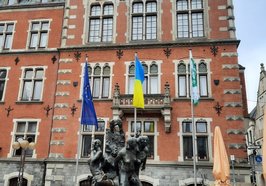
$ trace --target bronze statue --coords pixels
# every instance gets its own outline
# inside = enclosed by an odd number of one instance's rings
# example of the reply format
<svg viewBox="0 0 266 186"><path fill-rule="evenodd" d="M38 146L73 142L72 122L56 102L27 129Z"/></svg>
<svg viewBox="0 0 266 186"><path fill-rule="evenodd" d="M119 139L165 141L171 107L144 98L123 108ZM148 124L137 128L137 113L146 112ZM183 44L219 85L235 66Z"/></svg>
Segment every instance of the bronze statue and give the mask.
<svg viewBox="0 0 266 186"><path fill-rule="evenodd" d="M146 136L141 136L140 133L134 137L130 137L127 141L125 147L125 137L124 133L122 129L122 123L121 119L110 120L110 129L107 129L106 134L106 140L105 153L102 152L101 147L101 142L98 138L93 141L93 150L92 155L89 161L90 169L92 176L90 179L91 181L91 185L96 186L143 186L139 178L139 169L144 170L145 168L147 158L149 151L148 146L149 142L149 138Z"/></svg>

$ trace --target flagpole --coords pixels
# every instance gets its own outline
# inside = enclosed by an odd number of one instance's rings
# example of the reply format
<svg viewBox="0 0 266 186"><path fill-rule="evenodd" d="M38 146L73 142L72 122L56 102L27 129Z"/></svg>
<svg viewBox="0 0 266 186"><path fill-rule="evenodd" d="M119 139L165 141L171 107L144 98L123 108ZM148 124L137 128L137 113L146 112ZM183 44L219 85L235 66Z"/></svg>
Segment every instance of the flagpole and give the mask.
<svg viewBox="0 0 266 186"><path fill-rule="evenodd" d="M81 124L79 125L78 138L77 153L76 161L75 174L75 182L74 182L77 186L77 181L78 167L79 160L80 154L80 150L81 144L80 143L81 129Z"/></svg>
<svg viewBox="0 0 266 186"><path fill-rule="evenodd" d="M193 168L194 182L194 186L197 186L197 182L196 167L196 161L197 157L196 148L196 141L197 141L195 132L196 128L194 120L194 109L193 96L193 92L192 88L193 90L192 81L192 63L190 63L190 86L191 106L191 110L192 126L192 137L193 153ZM192 58L192 52L190 48L189 53L189 62Z"/></svg>
<svg viewBox="0 0 266 186"><path fill-rule="evenodd" d="M134 137L137 137L137 108L134 108Z"/></svg>

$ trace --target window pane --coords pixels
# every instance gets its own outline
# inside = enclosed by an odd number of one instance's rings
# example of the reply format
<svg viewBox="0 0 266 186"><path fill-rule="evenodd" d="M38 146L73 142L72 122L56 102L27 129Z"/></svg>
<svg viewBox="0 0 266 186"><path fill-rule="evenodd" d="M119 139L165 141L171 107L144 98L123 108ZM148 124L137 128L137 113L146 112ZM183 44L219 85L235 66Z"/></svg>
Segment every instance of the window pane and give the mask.
<svg viewBox="0 0 266 186"><path fill-rule="evenodd" d="M47 22L43 22L42 25L41 30L48 30L49 27L49 23Z"/></svg>
<svg viewBox="0 0 266 186"><path fill-rule="evenodd" d="M40 23L39 22L37 23L32 23L32 29L30 30L34 31L38 31L40 28Z"/></svg>
<svg viewBox="0 0 266 186"><path fill-rule="evenodd" d="M154 136L149 136L151 135L148 136L149 140L149 148L148 146L149 150L148 158L153 159L154 157Z"/></svg>
<svg viewBox="0 0 266 186"><path fill-rule="evenodd" d="M0 81L0 101L2 101L3 97L4 89L5 85L5 81L1 80Z"/></svg>
<svg viewBox="0 0 266 186"><path fill-rule="evenodd" d="M24 133L26 129L26 122L17 122L17 131L16 132L20 133L20 132Z"/></svg>
<svg viewBox="0 0 266 186"><path fill-rule="evenodd" d="M158 88L158 77L156 76L151 76L150 79L150 86L151 92L149 93L154 94L155 94L159 93Z"/></svg>
<svg viewBox="0 0 266 186"><path fill-rule="evenodd" d="M4 46L4 49L10 49L11 48L12 36L13 35L10 34L6 35Z"/></svg>
<svg viewBox="0 0 266 186"><path fill-rule="evenodd" d="M137 132L141 132L140 133L142 132L141 127L141 122L139 121L137 121L136 128ZM135 122L131 122L131 132L135 132Z"/></svg>
<svg viewBox="0 0 266 186"><path fill-rule="evenodd" d="M94 78L93 81L93 97L99 97L100 95L100 78Z"/></svg>
<svg viewBox="0 0 266 186"><path fill-rule="evenodd" d="M106 18L104 19L103 20L103 25L102 38L103 36L102 40L105 42L109 42L112 41L113 29L113 18Z"/></svg>
<svg viewBox="0 0 266 186"><path fill-rule="evenodd" d="M177 3L177 10L187 10L188 8L188 1L186 0L178 0Z"/></svg>
<svg viewBox="0 0 266 186"><path fill-rule="evenodd" d="M90 27L89 31L90 29L89 34L90 32L89 41L92 42L99 42L100 40L100 19L91 19L90 22Z"/></svg>
<svg viewBox="0 0 266 186"><path fill-rule="evenodd" d="M48 36L48 34L46 33L41 33L40 38L40 47L46 47Z"/></svg>
<svg viewBox="0 0 266 186"><path fill-rule="evenodd" d="M178 14L177 17L177 25L178 37L182 38L186 38L189 37L189 27L188 14Z"/></svg>
<svg viewBox="0 0 266 186"><path fill-rule="evenodd" d="M97 131L100 132L98 131L103 132L105 131L105 122L103 121L98 121L98 127Z"/></svg>
<svg viewBox="0 0 266 186"><path fill-rule="evenodd" d="M134 3L133 6L133 13L143 13L143 4L141 3Z"/></svg>
<svg viewBox="0 0 266 186"><path fill-rule="evenodd" d="M156 2L147 2L146 7L146 12L156 12L157 10L156 6Z"/></svg>
<svg viewBox="0 0 266 186"><path fill-rule="evenodd" d="M33 76L33 70L31 69L27 69L25 70L25 74L24 78L27 79L31 79Z"/></svg>
<svg viewBox="0 0 266 186"><path fill-rule="evenodd" d="M148 92L148 77L146 76L145 75L144 80L142 86L143 90L143 94L147 94Z"/></svg>
<svg viewBox="0 0 266 186"><path fill-rule="evenodd" d="M142 40L143 38L143 18L141 17L133 17L132 24L132 40Z"/></svg>
<svg viewBox="0 0 266 186"><path fill-rule="evenodd" d="M147 16L146 19L146 39L156 39L157 33L156 34L157 30L157 17L155 16Z"/></svg>
<svg viewBox="0 0 266 186"><path fill-rule="evenodd" d="M199 133L207 133L207 123L203 122L197 122L196 124L198 134Z"/></svg>
<svg viewBox="0 0 266 186"><path fill-rule="evenodd" d="M110 75L110 68L111 67L107 66L103 68L103 75Z"/></svg>
<svg viewBox="0 0 266 186"><path fill-rule="evenodd" d="M134 80L135 78L131 76L130 78L129 76L128 89L128 94L133 94L134 86Z"/></svg>
<svg viewBox="0 0 266 186"><path fill-rule="evenodd" d="M43 69L37 69L36 71L35 78L39 79L43 78Z"/></svg>
<svg viewBox="0 0 266 186"><path fill-rule="evenodd" d="M83 131L86 132L92 132L93 128L93 125L83 125Z"/></svg>
<svg viewBox="0 0 266 186"><path fill-rule="evenodd" d="M192 137L190 136L184 136L183 139L183 151L184 155L183 153L184 160L191 160L193 156L193 150Z"/></svg>
<svg viewBox="0 0 266 186"><path fill-rule="evenodd" d="M31 93L32 81L25 81L24 83L22 95L22 100L30 100L31 96Z"/></svg>
<svg viewBox="0 0 266 186"><path fill-rule="evenodd" d="M202 2L202 0L192 0L191 5L192 5L192 9L201 9L203 7Z"/></svg>
<svg viewBox="0 0 266 186"><path fill-rule="evenodd" d="M1 69L0 72L0 79L3 79L1 78L5 79L6 78L7 70L3 69Z"/></svg>
<svg viewBox="0 0 266 186"><path fill-rule="evenodd" d="M192 16L192 37L203 37L203 13L193 13Z"/></svg>
<svg viewBox="0 0 266 186"><path fill-rule="evenodd" d="M152 64L150 68L150 73L153 74L157 74L158 72L158 66L156 64Z"/></svg>
<svg viewBox="0 0 266 186"><path fill-rule="evenodd" d="M103 79L103 86L102 93L102 97L106 97L105 98L109 97L109 92L110 82L110 78L108 77L104 78Z"/></svg>
<svg viewBox="0 0 266 186"><path fill-rule="evenodd" d="M3 42L3 40L4 38L2 34L0 34L0 47L4 46L3 45L4 40Z"/></svg>
<svg viewBox="0 0 266 186"><path fill-rule="evenodd" d="M91 149L91 135L83 135L82 142L82 151L81 156L84 157L88 157L90 155Z"/></svg>
<svg viewBox="0 0 266 186"><path fill-rule="evenodd" d="M37 127L37 123L35 122L28 122L28 132L36 132Z"/></svg>
<svg viewBox="0 0 266 186"><path fill-rule="evenodd" d="M178 87L179 91L178 89L179 96L186 96L187 93L186 90L187 92L186 87L186 76L178 76Z"/></svg>
<svg viewBox="0 0 266 186"><path fill-rule="evenodd" d="M94 75L101 75L101 68L98 66L94 68Z"/></svg>
<svg viewBox="0 0 266 186"><path fill-rule="evenodd" d="M207 87L207 76L205 75L201 75L199 76L200 82L200 96L208 96Z"/></svg>
<svg viewBox="0 0 266 186"><path fill-rule="evenodd" d="M184 122L182 123L183 127L182 125L183 129L183 133L191 133L192 131L192 123L190 122Z"/></svg>
<svg viewBox="0 0 266 186"><path fill-rule="evenodd" d="M148 132L153 133L154 131L154 122L152 121L145 121L144 124L144 132Z"/></svg>
<svg viewBox="0 0 266 186"><path fill-rule="evenodd" d="M91 11L91 16L99 16L101 13L100 14L101 10L100 6L96 5L98 6L92 6Z"/></svg>
<svg viewBox="0 0 266 186"><path fill-rule="evenodd" d="M197 143L198 155L198 159L201 160L208 160L208 153L207 155L208 150L207 141L207 137L205 136L203 137L197 137Z"/></svg>
<svg viewBox="0 0 266 186"><path fill-rule="evenodd" d="M31 36L30 43L30 47L33 48L37 47L38 39L38 34L36 33L32 33Z"/></svg>
<svg viewBox="0 0 266 186"><path fill-rule="evenodd" d="M42 81L35 81L33 93L33 100L40 100L41 98L42 85Z"/></svg>
<svg viewBox="0 0 266 186"><path fill-rule="evenodd" d="M104 8L104 15L113 15L113 5L105 5Z"/></svg>
<svg viewBox="0 0 266 186"><path fill-rule="evenodd" d="M0 32L1 34L4 30L4 26L6 26L4 24L0 24Z"/></svg>

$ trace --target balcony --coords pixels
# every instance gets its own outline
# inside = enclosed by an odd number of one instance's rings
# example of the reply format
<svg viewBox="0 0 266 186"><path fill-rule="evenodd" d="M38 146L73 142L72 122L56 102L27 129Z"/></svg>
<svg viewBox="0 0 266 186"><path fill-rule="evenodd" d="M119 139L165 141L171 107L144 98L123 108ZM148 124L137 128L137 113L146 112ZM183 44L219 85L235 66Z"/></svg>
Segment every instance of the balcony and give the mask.
<svg viewBox="0 0 266 186"><path fill-rule="evenodd" d="M145 107L144 109L137 109L143 114L161 114L164 118L165 128L165 132L170 132L171 130L171 109L172 111L170 93L170 88L168 83L166 83L165 86L165 90L164 94L148 94L144 95L144 99ZM125 95L120 94L120 89L118 84L115 85L115 86L113 98L113 104L112 108L114 117L120 117L121 115L128 114L133 114L134 112L134 108L132 104L133 100L133 95L131 94L123 94Z"/></svg>

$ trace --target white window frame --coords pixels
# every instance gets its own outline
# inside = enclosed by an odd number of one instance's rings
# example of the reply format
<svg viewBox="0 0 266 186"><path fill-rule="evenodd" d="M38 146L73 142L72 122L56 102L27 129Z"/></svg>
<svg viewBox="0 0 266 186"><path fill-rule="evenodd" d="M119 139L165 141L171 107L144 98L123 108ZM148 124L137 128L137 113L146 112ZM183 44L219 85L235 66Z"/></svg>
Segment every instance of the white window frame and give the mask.
<svg viewBox="0 0 266 186"><path fill-rule="evenodd" d="M116 34L116 23L117 11L117 7L114 2L110 1L111 2L100 2L96 3L94 2L89 4L86 9L87 9L85 15L87 18L86 25L84 29L84 34L85 32L87 33L86 36L88 37L82 37L84 38L83 41L84 44L89 43L89 44L96 43L115 43ZM99 16L95 16L100 21L100 31L99 29L100 36L99 41L89 41L90 37L90 20L93 19L94 16L92 16L91 15L91 7L94 6L98 6L96 5L100 6L100 14ZM103 19L108 17L112 18L112 41L102 41L103 39L103 32L102 34L103 28ZM113 14L111 15L104 15L104 14L103 10L105 5L112 5L113 7Z"/></svg>
<svg viewBox="0 0 266 186"><path fill-rule="evenodd" d="M146 78L147 76L148 78L148 83L147 88L148 86L148 92L145 94L151 94L150 79L150 77L154 76L150 72L150 68L152 64L156 64L158 68L158 74L157 72L158 82L158 92L155 94L161 94L161 75L162 77L161 68L162 60L149 60L141 63L147 65L148 69L148 74L144 74ZM128 62L125 62L126 71L126 75L125 73L124 75L126 79L126 82L125 91L127 94L133 94L133 92L131 93L129 91L129 77L133 75L129 74L129 67L133 64L134 66L135 62L130 61L132 62L126 61ZM133 76L134 77L135 73Z"/></svg>
<svg viewBox="0 0 266 186"><path fill-rule="evenodd" d="M4 24L4 31L2 32L3 36L2 44L0 40L0 51L8 51L12 50L12 47L14 38L16 23L18 21L1 21L0 24ZM11 41L10 48L6 49L8 48L4 48L5 41L7 32L6 31L6 28L8 24L13 24L12 36L11 37ZM11 33L12 32L9 32L7 33Z"/></svg>
<svg viewBox="0 0 266 186"><path fill-rule="evenodd" d="M114 62L101 62L93 63L89 62L88 65L89 66L92 68L92 71L91 75L89 75L90 81L90 86L91 92L93 99L106 99L111 99L112 95L111 96L112 90L112 80L114 75L113 74L113 70ZM100 84L100 90L99 97L93 97L93 81L91 81L93 78L94 77L93 74L94 71L93 70L96 66L99 66L101 68L101 72L100 79L101 79ZM106 66L110 67L110 75L109 90L108 97L104 97L104 98L102 96L103 83L103 79L105 76L103 74L103 68ZM83 85L83 81L84 67L85 63L82 63L81 66L81 73L80 78L81 78L80 95L80 99L82 99Z"/></svg>
<svg viewBox="0 0 266 186"><path fill-rule="evenodd" d="M103 142L102 146L103 152L105 152L106 136L106 132L107 126L109 119L110 118L97 118L98 122L103 122L105 123L105 127L104 131L97 131L95 128L95 126L91 125L88 127L92 127L92 131L83 131L83 128L87 126L83 125L80 127L82 127L81 134L81 144L82 142L81 146L83 147L81 147L80 158L89 158L89 156L87 157L82 157L82 153L84 148L83 140L83 136L88 135L90 135L93 139L95 135L103 135Z"/></svg>
<svg viewBox="0 0 266 186"><path fill-rule="evenodd" d="M154 136L154 158L152 159L147 158L147 162L149 162L151 163L155 161L160 161L160 158L158 154L158 135L159 137L158 126L159 118L137 118L137 123L139 120L142 124L142 127L145 121L150 121L154 122L154 132L152 133L145 133L143 129L141 135ZM134 128L133 130L132 128L133 132L131 132L131 123L134 122L134 118L127 118L128 126L128 131L126 132L126 136L129 137L133 134L134 134Z"/></svg>
<svg viewBox="0 0 266 186"><path fill-rule="evenodd" d="M201 9L197 9L193 10L189 7L191 7L191 0L188 0L188 9L190 10L184 11L187 12L189 17L188 19L189 23L189 33L188 37L178 37L178 33L177 16L178 11L177 8L177 0L173 1L172 2L172 18L173 16L172 25L173 34L172 36L173 40L181 39L198 38L203 38L207 37L208 23L206 20L208 20L207 16L207 12L206 10L208 9L207 5L204 0L202 0L202 7L202 11L200 11ZM190 36L190 30L192 34L192 12L193 12L197 13L199 10L202 14L203 18L203 36L197 37ZM182 12L183 12L183 11L179 11Z"/></svg>
<svg viewBox="0 0 266 186"><path fill-rule="evenodd" d="M7 155L8 158L15 157L13 156L14 150L12 147L12 145L15 141L16 143L16 138L15 138L17 127L17 123L20 122L35 122L37 123L35 135L35 139L34 143L38 144L38 137L40 133L39 132L39 127L41 120L42 119L33 119L29 118L26 118L22 119L13 119L13 131L10 133L11 137L10 150L8 154ZM31 158L37 158L36 148L35 150L34 148L33 153ZM24 135L26 134L25 132Z"/></svg>
<svg viewBox="0 0 266 186"><path fill-rule="evenodd" d="M184 59L180 60L174 60L173 62L175 67L175 71L173 75L175 76L175 94L176 98L190 98L190 91L191 87L190 82L192 80L188 79L191 77L190 76L189 59ZM212 72L210 69L210 67L211 59L204 59L194 58L194 62L196 63L197 71L197 77L198 91L200 91L200 85L199 78L201 74L200 72L199 74L199 64L203 62L203 60L206 65L207 69L207 95L209 96L199 96L202 98L210 98L212 97L211 82L211 78ZM183 75L186 75L186 87L187 93L186 91L186 96L179 96L179 87L178 76L179 78L178 69L178 65L181 63L186 65L186 74Z"/></svg>
<svg viewBox="0 0 266 186"><path fill-rule="evenodd" d="M5 80L5 83L3 92L2 99L0 99L0 102L3 102L5 99L5 95L7 87L7 84L9 80L8 74L9 76L9 70L12 68L8 67L0 67L0 70L6 70L6 76L4 80Z"/></svg>
<svg viewBox="0 0 266 186"><path fill-rule="evenodd" d="M162 11L160 7L161 7L161 2L156 0L155 1L143 0L141 1L132 1L130 7L131 7L129 10L130 15L128 19L128 23L129 33L131 33L127 35L127 40L130 41L143 41L143 40L147 41L151 40L152 41L157 40L155 41L160 41L161 39L161 15ZM155 13L151 15L155 15L156 13L156 39L146 39L146 16L150 14L146 12L146 3L149 2L156 2L157 9ZM143 35L141 40L134 40L132 39L133 29L133 19L134 15L142 15L138 13L133 13L133 5L134 3L138 3L141 2L143 3L142 21L143 25L142 26L142 35Z"/></svg>
<svg viewBox="0 0 266 186"><path fill-rule="evenodd" d="M198 120L198 122L202 122L203 121L207 123L207 133L208 137L207 141L209 160L206 162L211 162L213 161L212 144L213 133L211 131L212 118L194 118L194 120L195 124ZM184 153L183 148L183 136L186 136L184 132L183 134L183 127L182 125L184 121L192 121L191 118L177 118L177 122L179 126L179 132L177 134L180 140L180 147L178 159L179 162L184 162L185 160L183 156ZM197 144L196 146L196 153L197 151ZM206 136L206 133L204 133L204 136ZM198 159L196 159L196 162L198 162Z"/></svg>
<svg viewBox="0 0 266 186"><path fill-rule="evenodd" d="M30 20L28 21L29 23L28 31L26 32L28 32L27 43L26 49L31 50L47 49L48 48L49 34L51 30L51 25L52 19L38 19L34 20ZM38 23L40 24L44 22L48 22L47 38L46 45L45 47L41 47L39 46L40 44L40 34L42 30L41 29L40 27L38 31L37 30L38 35L37 46L35 47L30 47L31 40L32 26L33 23Z"/></svg>
<svg viewBox="0 0 266 186"><path fill-rule="evenodd" d="M32 68L35 72L35 69L43 69L43 79L42 77L43 82L40 98L40 100L38 101L36 102L40 102L43 100L43 93L45 85L46 75L46 71L48 67L46 66L24 66L22 67L21 68L21 76L19 80L20 80L19 94L18 95L17 101L22 102L35 102L37 101L29 100L22 100L23 88L24 76L26 68L27 69L31 69Z"/></svg>

